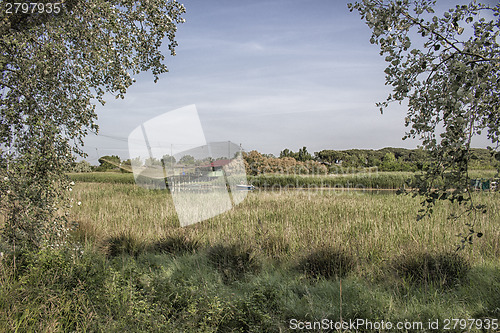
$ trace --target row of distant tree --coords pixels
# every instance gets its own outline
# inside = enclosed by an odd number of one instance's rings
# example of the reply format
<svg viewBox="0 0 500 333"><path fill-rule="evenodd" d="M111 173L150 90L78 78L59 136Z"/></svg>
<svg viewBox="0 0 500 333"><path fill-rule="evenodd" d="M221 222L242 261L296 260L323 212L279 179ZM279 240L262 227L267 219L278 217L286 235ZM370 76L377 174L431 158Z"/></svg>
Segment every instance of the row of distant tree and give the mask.
<svg viewBox="0 0 500 333"><path fill-rule="evenodd" d="M361 149L339 150L324 150L310 154L305 146L296 152L286 149L280 152L279 158L268 154L260 154L256 150L244 155L247 163L247 172L251 174L285 172L290 172L310 174L315 173L339 173L352 172L368 168L375 168L380 171L419 171L426 170L430 162L429 155L422 149L386 148L377 150ZM470 168L477 169L497 169L500 165L498 156L493 156L488 149L472 148Z"/></svg>
<svg viewBox="0 0 500 333"><path fill-rule="evenodd" d="M376 168L380 171L418 171L426 169L430 160L428 154L421 149L387 148L376 150L361 149L339 150L324 150L310 154L305 146L296 152L286 149L280 152L279 157L269 154L262 154L255 150L243 154L247 173L253 175L267 173L320 174L346 172L369 168ZM99 158L100 166L93 166L84 160L75 164L72 171L76 172L109 171L115 171L130 172L134 163L139 164L139 162L128 159L122 161L119 156L113 155ZM471 152L471 167L475 169L494 169L499 167L499 162L487 149L473 148ZM178 161L172 156L166 155L161 159L147 159L144 164L145 166L179 163L185 165L195 165L208 162L204 160L199 161L189 155L184 156Z"/></svg>
<svg viewBox="0 0 500 333"><path fill-rule="evenodd" d="M329 150L325 150L315 153L315 159L336 167L340 166L345 167L359 168L368 167L376 167L381 171L415 171L426 170L430 162L430 158L427 152L422 149L385 148L378 150L354 149L341 151ZM496 169L499 165L498 156L493 156L488 149L472 148L470 152L471 156L471 161L470 165L471 169Z"/></svg>
<svg viewBox="0 0 500 333"><path fill-rule="evenodd" d="M104 172L111 171L132 172L132 166L148 166L146 167L176 164L187 166L205 165L214 160L209 157L197 160L192 155L186 155L182 157L177 161L174 156L164 155L161 159L153 158L147 158L143 163L139 158L122 160L118 155L109 155L107 156L103 156L98 159L99 166L94 166L86 161L82 161L74 163L72 171L75 172ZM221 159L225 159L227 157L221 157Z"/></svg>

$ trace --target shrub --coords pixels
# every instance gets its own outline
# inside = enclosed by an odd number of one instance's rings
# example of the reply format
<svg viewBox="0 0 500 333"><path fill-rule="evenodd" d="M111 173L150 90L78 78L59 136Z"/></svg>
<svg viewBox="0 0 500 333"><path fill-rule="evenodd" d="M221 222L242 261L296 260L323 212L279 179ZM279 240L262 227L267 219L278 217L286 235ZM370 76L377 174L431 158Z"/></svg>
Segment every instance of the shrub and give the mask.
<svg viewBox="0 0 500 333"><path fill-rule="evenodd" d="M71 169L71 172L80 173L85 173L92 172L92 167L88 161L82 160L82 161L74 163Z"/></svg>

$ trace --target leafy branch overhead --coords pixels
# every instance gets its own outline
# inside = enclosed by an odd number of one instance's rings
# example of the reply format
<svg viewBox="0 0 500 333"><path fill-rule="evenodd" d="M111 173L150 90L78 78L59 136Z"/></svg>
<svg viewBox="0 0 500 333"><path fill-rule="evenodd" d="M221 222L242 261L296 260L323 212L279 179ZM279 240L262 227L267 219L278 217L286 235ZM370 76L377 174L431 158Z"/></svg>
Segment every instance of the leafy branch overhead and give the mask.
<svg viewBox="0 0 500 333"><path fill-rule="evenodd" d="M64 171L74 159L73 154L84 155L81 149L85 135L90 131L97 131L95 107L96 102L103 104L106 92L122 99L134 80L132 75L149 70L157 81L161 73L167 72L163 43L167 39L168 53L175 55L177 25L185 21L180 17L185 11L184 6L176 1L164 0L147 0L139 1L117 0L106 1L100 0L63 0L60 12L25 13L5 10L7 2L1 1L0 25L0 169L10 181L5 190L11 194L1 193L1 208L12 213L12 218L16 219L12 206L13 202L26 202L26 207L38 207L43 211L60 196L60 187L54 185L62 179ZM48 214L36 217L38 221L48 218ZM32 194L24 190L25 185L34 190ZM18 222L6 224L13 227ZM11 200L14 193L18 196Z"/></svg>
<svg viewBox="0 0 500 333"><path fill-rule="evenodd" d="M11 14L1 13L0 55L0 89L3 93L0 106L4 116L1 141L9 144L13 137L4 131L16 126L17 117L12 114L41 112L49 115L55 126L62 126L69 138L86 133L80 124L93 128L92 120L95 116L92 99L104 103L103 96L106 91L123 98L127 88L134 82L131 75L150 70L157 80L159 75L168 71L160 48L164 38L168 36L170 53L175 55L175 42L176 24L184 21L180 16L185 10L183 6L174 1L107 1L94 0L90 1L68 1L60 14L45 15L37 19L35 14Z"/></svg>
<svg viewBox="0 0 500 333"><path fill-rule="evenodd" d="M393 90L386 100L377 104L382 112L392 102L408 101L408 110L405 124L409 129L404 138L417 138L421 140L424 148L430 152L433 162L427 171L414 186L427 197L423 204L423 213L430 213L435 200L446 199L467 205L469 213L483 210L474 205L470 191L468 171L471 157L471 144L473 136L484 135L493 145L489 148L493 156L500 160L498 150L500 139L500 56L498 40L500 29L500 4L495 7L474 1L467 5L458 5L436 15L436 1L425 0L399 1L366 0L347 5L351 11L357 10L372 32L370 43L380 46L380 55L384 56L388 65L385 70L386 84L392 86ZM438 178L444 179L443 186L435 186Z"/></svg>

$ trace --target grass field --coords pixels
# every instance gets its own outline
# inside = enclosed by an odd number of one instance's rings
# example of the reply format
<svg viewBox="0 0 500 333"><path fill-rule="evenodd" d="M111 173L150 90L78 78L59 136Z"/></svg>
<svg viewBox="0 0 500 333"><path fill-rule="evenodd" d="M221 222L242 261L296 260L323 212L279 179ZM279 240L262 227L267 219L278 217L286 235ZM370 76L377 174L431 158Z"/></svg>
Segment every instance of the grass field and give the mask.
<svg viewBox="0 0 500 333"><path fill-rule="evenodd" d="M4 287L0 294L0 329L7 331L48 331L229 332L293 332L294 323L327 319L335 321L361 319L376 322L406 323L408 329L387 331L423 332L430 320L438 320L442 331L446 318L483 319L498 319L500 315L500 193L478 193L477 201L489 205L488 213L478 216L475 228L485 235L457 255L453 251L458 240L456 234L464 229L463 222L446 219L456 208L446 203L439 203L432 217L416 222L415 217L420 206L418 198L393 195L375 195L362 192L303 191L257 191L249 193L245 201L232 210L206 221L184 228L179 227L172 201L167 192L142 189L131 184L79 182L74 186L71 216L79 225L73 236L83 244L83 253L63 255L57 252L42 253L21 280L16 280L12 267L1 262L0 281ZM360 326L359 331L381 331L369 326ZM461 326L452 327L447 332L462 332Z"/></svg>
<svg viewBox="0 0 500 333"><path fill-rule="evenodd" d="M258 231L273 239L281 239L287 243L287 255L334 240L338 245L351 250L355 247L357 255L383 259L405 248L425 247L434 250L450 249L456 239L453 232L461 230L463 221L451 221L446 218L451 208L444 204L439 206L432 218L416 223L415 218L421 201L410 196L388 195L372 195L367 192L297 191L270 192L266 191L250 192L244 202L232 210L202 223L180 229L171 198L165 191L145 190L136 186L123 184L81 183L75 189L74 201L83 203L73 207L74 218L80 223L80 232L94 243L112 237L127 234L141 242L150 242L162 237L177 234L197 236L206 246L217 242L234 243L256 248ZM486 228L485 233L498 236L499 232L493 222L500 221L500 205L498 194L477 194L491 207L488 215L478 216L477 229ZM498 237L491 237L472 247L474 257L490 254L492 258L500 257Z"/></svg>

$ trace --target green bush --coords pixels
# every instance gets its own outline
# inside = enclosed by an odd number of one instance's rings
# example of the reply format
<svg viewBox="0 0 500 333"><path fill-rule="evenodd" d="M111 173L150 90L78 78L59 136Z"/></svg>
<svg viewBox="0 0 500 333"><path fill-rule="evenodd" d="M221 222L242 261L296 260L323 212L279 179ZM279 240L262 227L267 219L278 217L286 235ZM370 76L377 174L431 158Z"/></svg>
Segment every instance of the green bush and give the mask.
<svg viewBox="0 0 500 333"><path fill-rule="evenodd" d="M0 331L46 332L49 327L51 331L70 332L68 331L91 331L92 323L89 319L89 315L96 319L89 308L99 309L99 302L106 294L106 285L109 275L109 271L105 269L104 257L90 253L83 253L71 249L57 250L46 248L36 253L31 253L25 262L26 266L23 270L15 260L0 262L1 275L10 273L11 279L7 280L2 279L2 287L0 291Z"/></svg>
<svg viewBox="0 0 500 333"><path fill-rule="evenodd" d="M82 160L82 161L74 163L71 169L71 172L78 173L85 173L92 172L92 167L88 161Z"/></svg>

